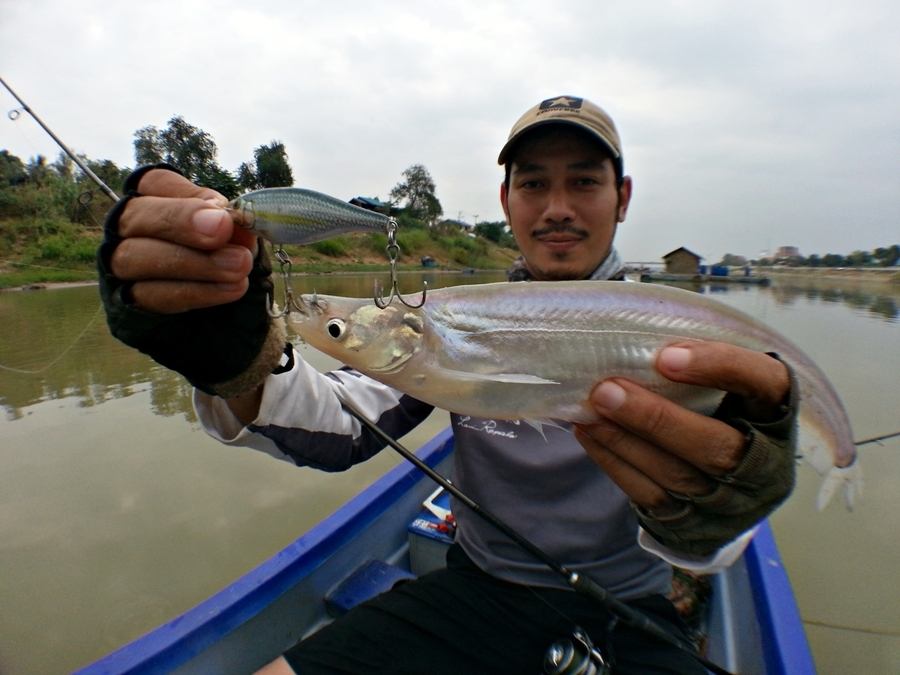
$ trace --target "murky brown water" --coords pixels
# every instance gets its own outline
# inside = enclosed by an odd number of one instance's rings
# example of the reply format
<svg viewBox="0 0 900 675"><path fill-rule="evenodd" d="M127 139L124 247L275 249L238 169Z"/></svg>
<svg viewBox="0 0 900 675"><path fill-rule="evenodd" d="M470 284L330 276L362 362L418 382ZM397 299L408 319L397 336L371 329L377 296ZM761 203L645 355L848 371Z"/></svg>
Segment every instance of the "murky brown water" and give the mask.
<svg viewBox="0 0 900 675"><path fill-rule="evenodd" d="M190 409L190 390L183 380L108 336L94 287L26 293L0 292L0 623L0 674L65 673L96 658L202 600L285 545L397 462L390 452L341 475L298 469L251 451L225 447L204 436ZM819 477L803 466L796 494L772 519L821 673L893 673L900 662L900 548L894 523L900 508L900 442L862 449L867 492L855 511L847 512L836 503L820 514L813 508ZM900 429L900 290L844 288L813 289L781 285L768 289L746 286L706 287L702 290L767 321L803 346L825 369L845 399L858 439ZM373 276L325 276L297 279L298 290L357 296L371 295ZM498 280L500 275L478 276L429 274L430 286ZM447 422L445 414L437 414L404 442L416 447ZM306 348L305 357L323 369L334 363ZM421 280L404 275L403 291L417 290Z"/></svg>

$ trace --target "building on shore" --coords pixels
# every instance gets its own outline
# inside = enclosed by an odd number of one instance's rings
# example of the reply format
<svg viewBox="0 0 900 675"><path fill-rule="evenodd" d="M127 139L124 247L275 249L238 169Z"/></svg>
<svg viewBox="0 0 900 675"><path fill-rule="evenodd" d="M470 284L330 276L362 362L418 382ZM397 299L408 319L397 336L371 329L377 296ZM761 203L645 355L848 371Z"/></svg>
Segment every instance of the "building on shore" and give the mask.
<svg viewBox="0 0 900 675"><path fill-rule="evenodd" d="M680 247L662 256L665 266L665 272L669 274L678 274L695 275L700 273L700 266L702 257L684 247Z"/></svg>

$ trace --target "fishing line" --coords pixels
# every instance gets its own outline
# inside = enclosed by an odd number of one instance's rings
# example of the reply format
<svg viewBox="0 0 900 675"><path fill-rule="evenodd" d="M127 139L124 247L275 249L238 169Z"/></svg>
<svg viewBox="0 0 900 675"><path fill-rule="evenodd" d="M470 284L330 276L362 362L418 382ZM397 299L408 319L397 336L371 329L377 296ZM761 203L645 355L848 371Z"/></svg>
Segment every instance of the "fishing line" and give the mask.
<svg viewBox="0 0 900 675"><path fill-rule="evenodd" d="M561 576L574 591L597 602L625 624L689 654L710 671L718 675L734 675L728 671L698 654L692 646L670 634L641 612L627 605L590 578L569 569L552 557L497 516L473 500L448 479L430 467L412 452L382 430L342 396L341 403L345 409L373 434L388 445L485 521L508 537L521 548Z"/></svg>
<svg viewBox="0 0 900 675"><path fill-rule="evenodd" d="M97 309L82 330L67 347L60 352L54 359L40 368L36 369L23 369L10 367L0 363L0 370L18 374L31 375L35 375L40 374L50 369L66 356L71 349L76 345L92 326L104 307L99 303Z"/></svg>

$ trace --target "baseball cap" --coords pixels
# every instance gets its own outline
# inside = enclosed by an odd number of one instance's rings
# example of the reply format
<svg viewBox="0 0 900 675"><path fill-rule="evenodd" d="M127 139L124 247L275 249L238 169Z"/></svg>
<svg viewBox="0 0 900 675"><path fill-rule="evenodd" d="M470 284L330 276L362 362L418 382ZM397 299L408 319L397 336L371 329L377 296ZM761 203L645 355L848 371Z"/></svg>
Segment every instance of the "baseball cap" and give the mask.
<svg viewBox="0 0 900 675"><path fill-rule="evenodd" d="M525 133L539 126L550 124L569 124L587 131L609 149L615 162L621 166L622 160L621 144L619 136L611 117L600 107L583 98L571 96L558 96L543 101L530 109L518 119L511 129L508 140L501 150L498 159L498 164L505 164L510 150Z"/></svg>

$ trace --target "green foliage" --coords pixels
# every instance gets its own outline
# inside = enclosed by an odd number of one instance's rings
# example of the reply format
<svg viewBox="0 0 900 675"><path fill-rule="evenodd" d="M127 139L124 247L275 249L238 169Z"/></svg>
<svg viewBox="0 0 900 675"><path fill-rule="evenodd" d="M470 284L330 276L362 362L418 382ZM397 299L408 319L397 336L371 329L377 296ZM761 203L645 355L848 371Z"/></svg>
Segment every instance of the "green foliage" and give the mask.
<svg viewBox="0 0 900 675"><path fill-rule="evenodd" d="M496 243L499 243L505 233L506 227L506 223L502 221L496 222L484 222L476 224L475 229L475 234L490 240Z"/></svg>
<svg viewBox="0 0 900 675"><path fill-rule="evenodd" d="M76 225L68 221L57 219L41 219L30 224L35 239L26 249L26 259L39 262L80 266L94 262L100 237L99 233L89 235Z"/></svg>
<svg viewBox="0 0 900 675"><path fill-rule="evenodd" d="M504 221L496 221L494 222L484 222L476 224L475 229L475 234L480 237L483 237L505 248L518 249L517 244L514 237L508 230Z"/></svg>
<svg viewBox="0 0 900 675"><path fill-rule="evenodd" d="M256 176L258 184L262 187L290 187L294 182L291 168L289 164L284 144L274 139L269 145L262 145L256 148L254 152L256 167Z"/></svg>
<svg viewBox="0 0 900 675"><path fill-rule="evenodd" d="M23 183L27 178L27 173L21 159L5 150L0 150L0 186L14 186Z"/></svg>
<svg viewBox="0 0 900 675"><path fill-rule="evenodd" d="M428 228L428 224L407 211L402 211L396 218L400 232L407 231L413 229L424 229Z"/></svg>
<svg viewBox="0 0 900 675"><path fill-rule="evenodd" d="M134 134L135 159L139 166L164 161L179 169L188 179L217 190L227 197L235 197L238 191L237 183L233 176L217 164L217 146L211 135L207 132L186 122L182 116L176 115L169 120L166 128L161 130L151 125L138 130Z"/></svg>
<svg viewBox="0 0 900 675"><path fill-rule="evenodd" d="M432 226L443 213L440 203L435 195L435 183L426 168L420 164L409 166L402 174L402 179L390 192L391 199L397 202L405 200L405 209L411 216L424 220Z"/></svg>
<svg viewBox="0 0 900 675"><path fill-rule="evenodd" d="M247 192L255 190L260 187L253 165L251 163L243 162L238 168L236 180L239 187L242 192Z"/></svg>
<svg viewBox="0 0 900 675"><path fill-rule="evenodd" d="M402 254L409 255L429 252L429 247L433 244L433 240L430 234L426 229L419 228L408 230L398 230L397 237L397 242L400 247Z"/></svg>
<svg viewBox="0 0 900 675"><path fill-rule="evenodd" d="M387 246L387 235L380 233L373 233L368 235L367 234L369 248L374 252L381 254L384 253Z"/></svg>
<svg viewBox="0 0 900 675"><path fill-rule="evenodd" d="M347 254L348 246L346 241L342 236L329 239L313 243L309 246L316 252L329 257L341 257Z"/></svg>
<svg viewBox="0 0 900 675"><path fill-rule="evenodd" d="M719 265L733 267L741 267L747 264L747 259L743 256L727 253L726 253L720 261L715 265Z"/></svg>

